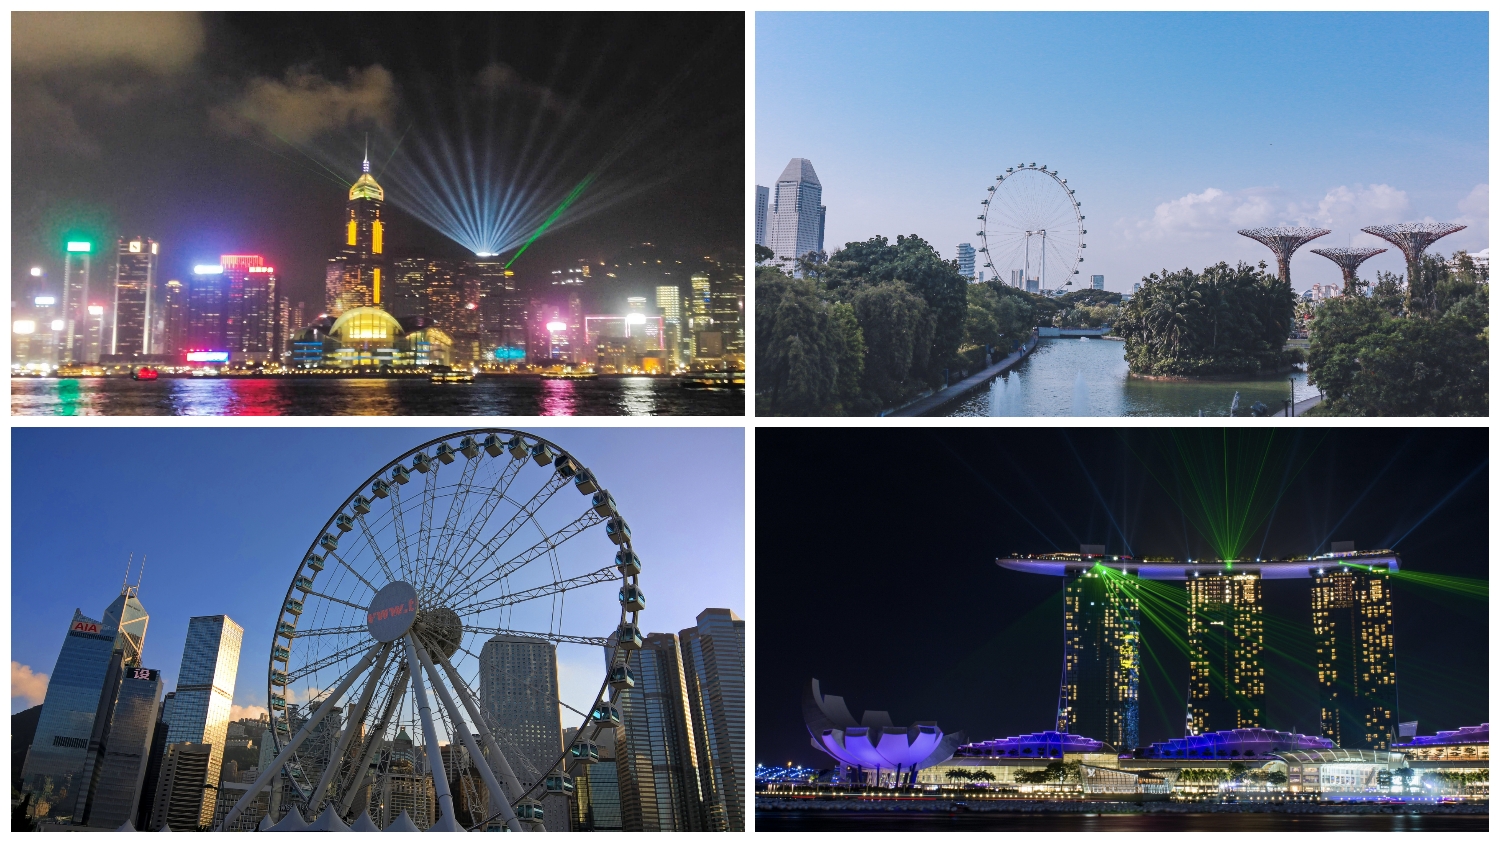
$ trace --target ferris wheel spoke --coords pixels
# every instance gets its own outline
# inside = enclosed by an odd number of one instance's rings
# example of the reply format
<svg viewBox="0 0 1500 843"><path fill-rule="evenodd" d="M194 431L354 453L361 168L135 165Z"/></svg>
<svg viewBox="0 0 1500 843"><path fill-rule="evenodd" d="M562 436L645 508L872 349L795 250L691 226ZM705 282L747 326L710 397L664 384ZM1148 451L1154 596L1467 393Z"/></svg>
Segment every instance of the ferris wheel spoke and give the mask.
<svg viewBox="0 0 1500 843"><path fill-rule="evenodd" d="M358 762L350 768L342 790L340 805L341 813L347 814L361 789L360 785L369 774L371 766L401 702L404 698L409 679L406 666L398 663L396 676L386 700L378 725L369 734L360 753Z"/></svg>
<svg viewBox="0 0 1500 843"><path fill-rule="evenodd" d="M419 566L428 558L428 552L432 517L435 501L439 475L442 464L440 461L433 461L424 481L421 516L419 527L417 551L415 560Z"/></svg>
<svg viewBox="0 0 1500 843"><path fill-rule="evenodd" d="M401 579L405 580L410 578L411 562L411 556L404 524L404 511L400 493L403 483L393 482L389 485L389 492L391 500L392 521L397 545L398 557L400 561ZM398 468L405 468L398 465Z"/></svg>
<svg viewBox="0 0 1500 843"><path fill-rule="evenodd" d="M559 545L580 534L590 527L603 523L606 519L591 509L569 524L498 566L490 573L477 579L467 587L458 589L446 597L452 597L454 603L475 598L489 587L514 573L541 556L554 550ZM463 604L463 608L455 608L461 615L466 613L468 604Z"/></svg>
<svg viewBox="0 0 1500 843"><path fill-rule="evenodd" d="M316 811L321 805L323 796L338 772L351 741L355 735L363 730L367 709L379 684L380 677L384 669L393 645L382 643L374 669L339 736L337 745L332 752L316 787L308 800L309 810Z"/></svg>
<svg viewBox="0 0 1500 843"><path fill-rule="evenodd" d="M521 526L534 518L537 511L559 490L568 482L558 474L553 474L546 484L512 515L496 534L483 544L473 557L465 560L455 567L454 574L443 583L438 591L446 597L455 583L473 576L483 564L495 555Z"/></svg>
<svg viewBox="0 0 1500 843"><path fill-rule="evenodd" d="M497 627L479 627L465 625L465 631L488 636L501 635L527 637L550 641L555 644L560 643L568 643L604 647L608 646L608 638L567 635L551 632L542 633L523 631ZM467 649L461 648L464 652L477 659L478 657Z"/></svg>
<svg viewBox="0 0 1500 843"><path fill-rule="evenodd" d="M436 555L439 559L446 559L448 550L456 532L456 525L462 521L471 491L474 478L481 464L481 458L476 455L465 462L453 501L450 504L439 534Z"/></svg>
<svg viewBox="0 0 1500 843"><path fill-rule="evenodd" d="M467 557L474 543L482 533L492 515L506 495L512 483L526 463L526 460L516 460L512 459L505 466L496 484L488 490L471 525L459 537L460 546L450 550L446 555L454 559L461 560Z"/></svg>
<svg viewBox="0 0 1500 843"><path fill-rule="evenodd" d="M356 626L334 627L312 630L295 630L282 633L282 636L293 640L305 638L336 635L362 635L367 634L369 628L365 625L354 625Z"/></svg>
<svg viewBox="0 0 1500 843"><path fill-rule="evenodd" d="M597 571L526 590L467 605L464 614L469 615L477 615L497 608L506 607L533 600L596 584L618 580L620 576L619 569L611 565Z"/></svg>
<svg viewBox="0 0 1500 843"><path fill-rule="evenodd" d="M356 655L369 649L367 641L363 641L305 665L297 671L287 673L286 684L290 685L327 667L347 660Z"/></svg>
<svg viewBox="0 0 1500 843"><path fill-rule="evenodd" d="M340 598L310 590L305 593L309 597L317 597L332 602L341 604L355 609L364 614L368 609L368 605L360 605Z"/></svg>
<svg viewBox="0 0 1500 843"><path fill-rule="evenodd" d="M393 573L385 557L384 553L367 522L365 516L362 514L357 516L356 520L360 527L365 540L388 582L394 582L398 579ZM377 590L372 584L371 589ZM365 581L367 585L371 584Z"/></svg>
<svg viewBox="0 0 1500 843"><path fill-rule="evenodd" d="M378 592L379 590L347 561L343 559L341 555L334 551L327 551L325 557L331 557L341 565L363 584L373 592ZM363 518L359 519L363 524Z"/></svg>

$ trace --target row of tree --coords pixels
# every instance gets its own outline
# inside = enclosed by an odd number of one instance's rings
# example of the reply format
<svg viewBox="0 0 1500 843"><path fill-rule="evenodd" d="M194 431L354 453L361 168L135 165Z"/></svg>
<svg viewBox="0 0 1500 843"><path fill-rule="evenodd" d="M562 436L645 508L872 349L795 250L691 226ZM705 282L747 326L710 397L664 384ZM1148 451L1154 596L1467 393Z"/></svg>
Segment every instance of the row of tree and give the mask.
<svg viewBox="0 0 1500 843"><path fill-rule="evenodd" d="M1297 301L1290 285L1267 271L1264 261L1254 266L1241 262L1232 267L1222 262L1195 274L1191 269L1147 275L1140 290L1123 307L1112 332L1125 340L1125 355L1132 374L1160 376L1251 375L1284 372L1302 359L1299 350L1285 348Z"/></svg>
<svg viewBox="0 0 1500 843"><path fill-rule="evenodd" d="M1309 378L1323 393L1326 400L1309 412L1316 415L1353 416L1486 416L1488 412L1488 273L1462 252L1452 266L1440 255L1423 255L1416 285L1409 284L1403 276L1381 272L1367 296L1361 290L1325 301L1314 309L1310 323Z"/></svg>

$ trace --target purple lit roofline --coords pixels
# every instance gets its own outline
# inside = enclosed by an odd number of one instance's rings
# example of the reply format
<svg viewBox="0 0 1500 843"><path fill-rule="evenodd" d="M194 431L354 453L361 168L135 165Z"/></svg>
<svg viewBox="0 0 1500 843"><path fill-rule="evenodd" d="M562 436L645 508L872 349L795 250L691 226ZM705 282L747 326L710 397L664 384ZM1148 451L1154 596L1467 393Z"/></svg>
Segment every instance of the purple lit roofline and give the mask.
<svg viewBox="0 0 1500 843"><path fill-rule="evenodd" d="M1035 558L1000 558L995 561L1000 567L1021 572L1054 576L1091 569L1097 564L1115 570L1126 571L1144 580L1187 580L1195 573L1201 575L1255 573L1266 579L1293 579L1314 577L1319 570L1339 567L1341 560L1350 557L1341 554L1294 561L1238 561L1228 564L1216 560L1193 563L1173 562L1147 562L1115 557ZM1391 570L1399 570L1399 554L1358 556L1361 564L1374 566L1384 564Z"/></svg>
<svg viewBox="0 0 1500 843"><path fill-rule="evenodd" d="M1413 747L1456 744L1471 744L1488 743L1488 722L1478 726L1462 727L1458 730L1452 731L1439 731L1434 735L1413 737L1410 743L1393 745L1393 748L1404 747Z"/></svg>

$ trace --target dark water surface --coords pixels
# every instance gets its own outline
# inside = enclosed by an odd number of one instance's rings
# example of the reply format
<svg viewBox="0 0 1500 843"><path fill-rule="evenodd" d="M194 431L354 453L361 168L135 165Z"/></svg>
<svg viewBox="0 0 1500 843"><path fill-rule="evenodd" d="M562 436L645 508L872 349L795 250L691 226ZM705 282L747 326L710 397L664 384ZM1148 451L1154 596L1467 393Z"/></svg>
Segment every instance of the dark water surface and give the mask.
<svg viewBox="0 0 1500 843"><path fill-rule="evenodd" d="M855 832L900 831L1127 832L1277 832L1488 831L1488 815L1415 814L1395 815L1378 814L1358 815L1320 814L1238 813L1179 814L1175 813L1103 814L1093 815L1065 813L1048 814L968 813L955 815L908 812L796 811L756 811L754 829L758 832L787 831L832 831Z"/></svg>
<svg viewBox="0 0 1500 843"><path fill-rule="evenodd" d="M948 416L1198 416L1227 416L1236 391L1240 394L1239 415L1248 416L1249 407L1258 400L1277 412L1294 389L1298 402L1318 395L1316 388L1308 385L1305 371L1288 376L1227 380L1160 380L1129 377L1124 355L1124 343L1108 339L1043 339L1033 353L1013 369L946 411Z"/></svg>
<svg viewBox="0 0 1500 843"><path fill-rule="evenodd" d="M645 415L744 415L744 390L701 390L685 389L677 379L643 377L603 378L577 381L519 377L482 377L470 384L433 384L423 378L368 378L291 377L244 379L220 378L169 378L140 383L126 378L12 378L12 415L295 415L452 416Z"/></svg>

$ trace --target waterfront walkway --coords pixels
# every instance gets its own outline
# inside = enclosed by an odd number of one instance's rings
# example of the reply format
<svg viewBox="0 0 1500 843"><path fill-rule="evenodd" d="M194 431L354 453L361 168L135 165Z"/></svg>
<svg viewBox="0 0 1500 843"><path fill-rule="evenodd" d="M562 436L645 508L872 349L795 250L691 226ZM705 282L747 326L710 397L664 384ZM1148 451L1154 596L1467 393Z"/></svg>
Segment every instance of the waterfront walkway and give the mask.
<svg viewBox="0 0 1500 843"><path fill-rule="evenodd" d="M1323 401L1323 394L1300 401L1295 404L1293 412L1294 417L1303 415L1306 411L1319 404ZM1284 408L1281 412L1273 414L1273 416L1287 417L1287 413Z"/></svg>
<svg viewBox="0 0 1500 843"><path fill-rule="evenodd" d="M1020 349L989 367L957 383L915 400L894 410L881 414L890 417L914 417L926 414L961 399L1018 363L1035 348L1038 342L1038 337L1034 334Z"/></svg>

